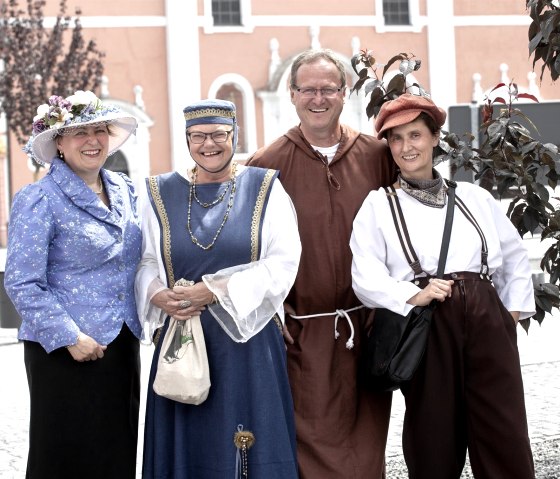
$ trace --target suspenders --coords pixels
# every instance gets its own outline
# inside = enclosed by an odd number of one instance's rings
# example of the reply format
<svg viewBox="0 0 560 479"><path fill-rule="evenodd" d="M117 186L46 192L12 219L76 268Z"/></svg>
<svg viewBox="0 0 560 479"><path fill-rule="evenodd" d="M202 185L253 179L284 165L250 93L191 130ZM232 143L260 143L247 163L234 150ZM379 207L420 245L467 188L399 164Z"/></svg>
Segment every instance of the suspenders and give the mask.
<svg viewBox="0 0 560 479"><path fill-rule="evenodd" d="M415 276L426 274L421 267L420 263L412 245L398 197L395 189L392 185L384 188L390 205L391 211L402 249L407 261L414 272ZM455 193L456 182L445 180L448 187L448 202L453 201L460 211L473 226L477 232L481 240L481 265L480 274L489 278L489 270L487 262L488 256L488 248L484 233L473 215L465 204ZM446 222L452 221L453 215L448 208ZM442 248L449 245L449 240L442 242ZM447 251L441 251L440 256L447 257ZM438 276L444 272L438 272Z"/></svg>

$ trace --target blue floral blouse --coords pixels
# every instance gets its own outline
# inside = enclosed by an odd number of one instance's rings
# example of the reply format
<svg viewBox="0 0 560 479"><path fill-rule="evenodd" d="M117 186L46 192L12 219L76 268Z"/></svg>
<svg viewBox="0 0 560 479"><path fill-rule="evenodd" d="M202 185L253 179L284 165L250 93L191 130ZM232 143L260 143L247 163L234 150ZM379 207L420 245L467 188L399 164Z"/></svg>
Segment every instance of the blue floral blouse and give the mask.
<svg viewBox="0 0 560 479"><path fill-rule="evenodd" d="M61 160L55 158L47 175L39 181L25 187L15 195L8 230L8 246L5 276L5 288L22 319L18 339L39 342L47 352L65 346L75 344L80 331L90 336L103 345L109 344L119 333L124 322L138 338L141 334L141 327L137 316L134 293L134 280L141 253L141 232L137 214L136 197L132 183L123 175L102 169L101 174L110 202L110 209L105 206L91 189Z"/></svg>

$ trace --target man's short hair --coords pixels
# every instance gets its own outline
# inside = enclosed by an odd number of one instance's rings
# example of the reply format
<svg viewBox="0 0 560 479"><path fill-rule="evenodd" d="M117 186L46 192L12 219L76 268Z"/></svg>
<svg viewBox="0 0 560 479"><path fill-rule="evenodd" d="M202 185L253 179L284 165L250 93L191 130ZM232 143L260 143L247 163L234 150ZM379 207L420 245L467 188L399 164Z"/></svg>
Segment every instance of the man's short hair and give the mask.
<svg viewBox="0 0 560 479"><path fill-rule="evenodd" d="M292 88L297 84L296 80L297 72L302 65L307 64L311 64L321 59L332 62L336 67L340 74L341 86L342 88L346 87L346 71L343 63L341 62L333 51L329 49L311 49L306 51L305 51L298 55L292 64L291 69L290 84Z"/></svg>

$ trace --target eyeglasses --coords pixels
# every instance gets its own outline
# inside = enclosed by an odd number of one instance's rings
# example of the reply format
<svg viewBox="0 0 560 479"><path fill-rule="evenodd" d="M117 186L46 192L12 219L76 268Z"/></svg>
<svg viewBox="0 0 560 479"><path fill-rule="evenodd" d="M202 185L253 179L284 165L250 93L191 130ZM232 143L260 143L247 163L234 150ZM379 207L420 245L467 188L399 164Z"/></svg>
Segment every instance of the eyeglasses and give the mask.
<svg viewBox="0 0 560 479"><path fill-rule="evenodd" d="M309 98L315 97L318 92L324 97L329 98L335 97L343 88L342 87L338 88L322 88L318 89L314 88L301 88L296 85L291 86L299 93L304 97Z"/></svg>
<svg viewBox="0 0 560 479"><path fill-rule="evenodd" d="M209 137L216 143L223 143L227 141L229 136L233 130L226 131L224 130L219 130L209 133L205 133L196 131L192 132L187 132L187 136L190 142L194 144L201 144L205 142L207 137Z"/></svg>

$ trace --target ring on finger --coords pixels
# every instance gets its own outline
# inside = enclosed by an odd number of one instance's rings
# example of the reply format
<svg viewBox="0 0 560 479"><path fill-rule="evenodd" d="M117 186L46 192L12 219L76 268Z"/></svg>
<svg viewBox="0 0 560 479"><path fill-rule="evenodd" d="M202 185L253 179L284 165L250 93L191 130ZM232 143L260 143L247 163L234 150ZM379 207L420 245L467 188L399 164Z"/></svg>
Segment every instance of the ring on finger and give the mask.
<svg viewBox="0 0 560 479"><path fill-rule="evenodd" d="M192 305L191 301L187 300L182 300L179 305L179 309L185 309L191 306Z"/></svg>

